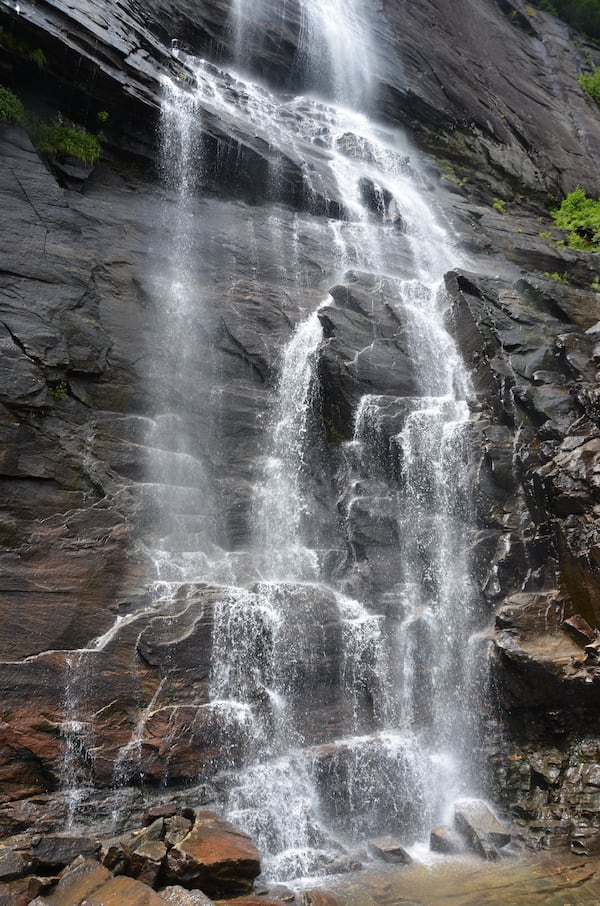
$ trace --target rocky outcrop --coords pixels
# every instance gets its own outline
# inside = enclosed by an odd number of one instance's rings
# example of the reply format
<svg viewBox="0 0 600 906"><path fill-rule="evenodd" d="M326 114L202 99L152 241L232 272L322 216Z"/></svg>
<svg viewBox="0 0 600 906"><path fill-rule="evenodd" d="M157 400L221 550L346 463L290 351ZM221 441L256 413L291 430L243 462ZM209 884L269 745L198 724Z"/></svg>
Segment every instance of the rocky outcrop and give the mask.
<svg viewBox="0 0 600 906"><path fill-rule="evenodd" d="M102 903L111 900L143 906L166 902L183 906L209 906L213 902L204 891L224 897L251 892L254 878L260 873L260 857L250 838L213 812L169 803L150 810L145 816L145 826L115 840L92 841L82 837L53 836L38 838L33 844L22 836L13 838L0 855L0 869L7 896L19 897L33 888L37 874L45 880L39 879L40 903L46 906L76 906L81 903Z"/></svg>
<svg viewBox="0 0 600 906"><path fill-rule="evenodd" d="M251 601L262 575L247 553L254 542L252 486L263 464L265 422L281 349L302 317L331 295L318 312L324 335L312 412L315 499L321 504L319 548L349 593L368 590L370 615L390 617L392 589L401 569L396 515L389 489L400 465L394 442L419 391L406 338L406 308L392 279L349 271L341 283L322 225L351 215L328 175L322 146L290 140L280 154L265 124L247 114L253 99L233 76L214 75L219 92L200 103L203 195L190 201L189 291L197 302L197 318L172 340L196 354L206 333L214 339L214 360L199 362L195 379L183 387L162 342L164 277L178 241L176 187L156 188L156 127L161 75L192 76L184 52L172 53L172 37L216 63L233 55L227 4L153 0L141 14L135 3L69 6L52 0L14 4L0 0L0 26L16 40L8 43L2 77L30 103L98 129L97 113L108 112L101 164L74 185L53 163L40 159L23 129L0 124L0 249L0 484L2 513L0 681L4 690L0 720L1 826L8 835L37 824L46 833L61 827L70 807L64 791L129 783L225 783L219 772L240 763L248 744L242 719L235 725L208 702L216 615L234 571ZM482 596L481 629L494 622L493 681L510 730L493 743L495 791L532 845L590 851L596 847L595 741L575 747L575 727L594 735L599 682L600 554L597 514L599 434L597 266L592 256L566 249L540 233L541 199L580 184L598 193L599 119L575 82L588 48L571 43L566 25L520 2L425 3L383 3L393 41L378 20L378 79L385 118L405 125L416 142L437 156L421 174L462 238L470 263L446 278L453 332L470 369L474 392L469 447L478 467L475 532L465 536ZM378 721L372 651L365 652L352 702L339 652L343 621L334 595L316 586L286 589L288 638L297 641L299 657L274 659L306 741L314 750L317 780L340 792L326 803L334 825L348 812L344 784L355 753L326 743L351 718L374 730ZM186 869L186 883L202 877L204 854L180 845L187 817L171 815L131 853L118 847L111 858L129 864L136 879L156 885L170 859ZM248 52L266 77L292 88L302 72L291 66L301 30L298 6L290 2L285 24L268 21L252 35ZM211 544L223 554L210 584L191 583L174 596L153 587L162 540L186 562L188 536L205 538L208 524ZM378 418L371 469L343 500L336 497L357 407L366 394L377 398ZM387 217L389 259L409 263L411 248L392 196L365 177L360 188L374 222ZM48 837L31 856L48 872L71 855L72 837ZM180 448L159 422L191 412L189 434ZM264 676L256 675L254 692L267 733L272 715ZM368 161L369 150L347 134L337 141L349 159ZM178 487L161 486L156 457L177 463ZM215 494L210 503L198 478L198 449L210 467ZM27 48L41 47L47 60L43 72L28 62ZM320 675L307 671L305 652L323 651ZM9 881L21 857L10 851L2 869ZM297 614L306 616L315 633L299 639ZM410 820L418 805L400 798L393 803ZM134 882L105 878L121 898ZM535 745L524 740L520 720L535 727ZM259 643L277 656L277 642L266 631ZM506 215L490 206L495 195L509 203ZM223 97L247 111L224 114ZM389 790L401 756L383 779ZM313 691L310 709L302 699L307 683Z"/></svg>

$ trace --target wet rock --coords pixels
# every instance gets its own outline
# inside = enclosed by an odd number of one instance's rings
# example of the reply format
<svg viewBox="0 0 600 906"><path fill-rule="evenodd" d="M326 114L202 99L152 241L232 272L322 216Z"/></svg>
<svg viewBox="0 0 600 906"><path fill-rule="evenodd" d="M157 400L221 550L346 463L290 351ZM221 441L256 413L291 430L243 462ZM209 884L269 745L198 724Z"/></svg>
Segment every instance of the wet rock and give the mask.
<svg viewBox="0 0 600 906"><path fill-rule="evenodd" d="M251 890L254 880L260 872L260 856L250 838L237 830L228 822L209 811L197 811L193 828L187 836L169 851L164 874L169 882L188 888L198 887L210 895L214 893L246 893Z"/></svg>
<svg viewBox="0 0 600 906"><path fill-rule="evenodd" d="M164 841L170 846L176 845L188 834L192 827L192 821L180 815L176 815L165 820L165 830Z"/></svg>
<svg viewBox="0 0 600 906"><path fill-rule="evenodd" d="M495 816L487 805L482 800L460 800L455 803L454 810L455 826L465 837L470 847L478 854L487 860L494 861L499 858L498 850L507 845L511 839L511 834L508 830Z"/></svg>
<svg viewBox="0 0 600 906"><path fill-rule="evenodd" d="M580 614L574 614L573 616L565 620L562 625L577 641L584 643L590 643L596 638L597 630L593 629Z"/></svg>
<svg viewBox="0 0 600 906"><path fill-rule="evenodd" d="M143 826L148 826L153 824L159 818L169 819L175 816L177 812L177 807L175 803L164 803L166 804L157 805L150 808L145 811L142 820Z"/></svg>
<svg viewBox="0 0 600 906"><path fill-rule="evenodd" d="M432 830L430 834L430 848L432 851L450 855L454 855L464 851L465 847L465 842L464 837L453 829L447 826L441 826Z"/></svg>
<svg viewBox="0 0 600 906"><path fill-rule="evenodd" d="M17 852L11 848L6 846L0 846L0 881L8 881L18 877L25 873L27 864L24 858Z"/></svg>
<svg viewBox="0 0 600 906"><path fill-rule="evenodd" d="M413 862L412 858L400 843L391 836L385 836L369 840L367 845L369 853L376 858L389 863L409 865Z"/></svg>
<svg viewBox="0 0 600 906"><path fill-rule="evenodd" d="M302 906L339 906L339 899L333 894L326 890L318 888L314 888L303 891L301 900Z"/></svg>
<svg viewBox="0 0 600 906"><path fill-rule="evenodd" d="M167 845L159 840L154 841L147 841L137 846L128 859L126 874L152 887L156 886L168 849Z"/></svg>
<svg viewBox="0 0 600 906"><path fill-rule="evenodd" d="M35 870L44 870L61 868L71 863L78 857L91 858L97 855L100 849L100 841L82 836L44 834L32 848L32 860Z"/></svg>
<svg viewBox="0 0 600 906"><path fill-rule="evenodd" d="M282 900L274 900L264 896L241 896L234 899L227 899L218 901L219 906L281 906Z"/></svg>
<svg viewBox="0 0 600 906"><path fill-rule="evenodd" d="M170 887L164 888L158 891L161 898L171 906L212 906L213 902L203 893L199 890L187 890L180 886L175 885Z"/></svg>
<svg viewBox="0 0 600 906"><path fill-rule="evenodd" d="M161 897L145 884L127 877L120 876L109 880L85 896L85 906L104 906L108 903L113 902L128 906L161 906L164 902ZM64 906L60 899L56 904L52 901L53 906ZM68 906L78 906L71 901ZM79 901L80 906L83 906L83 901Z"/></svg>
<svg viewBox="0 0 600 906"><path fill-rule="evenodd" d="M77 906L95 891L102 887L112 879L111 873L96 861L82 858L78 858L64 871L55 889L45 896L45 901L51 906Z"/></svg>

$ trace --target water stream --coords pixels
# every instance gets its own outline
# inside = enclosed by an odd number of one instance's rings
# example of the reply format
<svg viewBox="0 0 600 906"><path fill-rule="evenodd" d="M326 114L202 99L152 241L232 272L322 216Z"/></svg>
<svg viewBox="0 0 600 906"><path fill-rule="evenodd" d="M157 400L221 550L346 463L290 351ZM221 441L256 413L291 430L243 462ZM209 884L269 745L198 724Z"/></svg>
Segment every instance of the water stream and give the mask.
<svg viewBox="0 0 600 906"><path fill-rule="evenodd" d="M357 0L327 4L302 0L298 69L310 74L307 95L281 94L251 80L252 59L244 56L271 4L236 0L230 24L238 51L238 73L186 57L183 61L195 84L167 87L162 137L171 190L177 196L173 271L162 275L168 330L166 344L178 350L176 392L188 393L209 380L216 356L209 312L200 332L186 320L203 302L192 294L185 274L195 266L187 199L202 186L202 156L195 144L204 116L234 120L240 132L269 144L271 196L283 185L283 158L295 160L302 174L305 206L314 206L333 266L314 311L298 319L278 357L278 373L269 401L250 505L254 543L239 560L219 521L214 479L193 425L166 415L157 424L153 473L162 484L199 497L201 504L185 530L175 532L170 506L158 513L165 530L154 554L162 592L185 582L213 582L224 586L214 614L210 701L244 725L243 760L222 759L223 809L255 838L264 856L267 876L285 878L336 870L345 852L372 835L389 830L409 845L444 818L454 798L476 790L473 652L469 642L476 625L467 540L472 519L469 485L467 377L445 323L444 272L462 262L450 236L431 206L417 156L398 132L366 116L375 94L374 43L367 21L374 12ZM336 305L327 287L355 281L386 297L385 307L402 327L417 390L410 396L363 395L355 407L353 436L324 453L319 412L319 362L324 344L322 313ZM359 538L366 521L388 531L393 565L369 563L377 579L370 586ZM300 233L293 258L277 262L297 296L305 288ZM204 390L204 405L190 410L210 427L212 399ZM274 253L281 225L275 207L271 222ZM281 20L286 10L280 4L270 22ZM344 217L325 217L328 207Z"/></svg>

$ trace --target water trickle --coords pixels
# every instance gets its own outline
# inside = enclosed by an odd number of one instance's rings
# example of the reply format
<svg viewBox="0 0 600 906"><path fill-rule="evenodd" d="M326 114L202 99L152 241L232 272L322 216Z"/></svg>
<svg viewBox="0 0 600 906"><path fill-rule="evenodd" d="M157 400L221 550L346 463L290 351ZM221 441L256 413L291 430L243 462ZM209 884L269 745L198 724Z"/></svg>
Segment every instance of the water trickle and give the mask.
<svg viewBox="0 0 600 906"><path fill-rule="evenodd" d="M318 575L318 561L315 550L305 543L305 527L311 520L310 503L303 492L304 460L309 430L312 399L316 383L315 361L323 333L317 311L297 327L291 340L283 352L273 421L272 440L268 447L264 470L264 477L258 488L256 522L259 529L259 541L265 553L264 575L273 580L315 580Z"/></svg>

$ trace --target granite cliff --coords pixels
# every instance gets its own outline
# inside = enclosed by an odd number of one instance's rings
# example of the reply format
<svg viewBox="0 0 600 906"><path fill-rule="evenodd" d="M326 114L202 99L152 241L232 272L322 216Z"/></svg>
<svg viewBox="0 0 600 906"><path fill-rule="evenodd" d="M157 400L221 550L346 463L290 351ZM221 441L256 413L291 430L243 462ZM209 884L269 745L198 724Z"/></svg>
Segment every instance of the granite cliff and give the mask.
<svg viewBox="0 0 600 906"><path fill-rule="evenodd" d="M188 79L186 60L172 53L171 40L217 67L235 56L226 3L176 0L106 4L0 0L0 79L41 115L67 118L98 131L102 112L103 155L94 169L38 155L24 128L0 123L0 338L1 637L0 826L5 836L60 827L75 788L83 811L109 821L119 798L124 814L139 807L139 784L173 786L203 779L206 802L218 798L217 755L226 747L232 765L244 747L207 704L219 582L183 586L175 603L151 590L158 570L153 555L167 536L174 550L186 551L185 531L204 534L240 563L252 543L252 488L282 348L299 322L330 292L335 303L318 312L327 342L320 362L312 477L322 508L311 514L339 571L346 556L331 506L356 403L366 392L394 400L413 396L411 362L383 280L375 286L358 270L334 287L335 268L319 231L322 220L345 218L344 201L324 178L307 194L304 173L321 173L320 145L275 149L267 129L244 131L244 121L205 103L201 149L203 186L190 203L191 291L204 299L201 317L187 327L186 348L200 349L207 332L216 338L213 352L186 387L173 372L156 287L177 234L176 193L164 189L157 140L163 78ZM422 172L430 193L469 255L469 266L446 273L450 328L470 373L474 390L468 440L474 475L475 528L465 535L478 589L480 634L489 637L493 704L484 704L485 744L479 759L492 796L531 847L599 852L600 540L598 525L600 308L598 255L561 246L547 207L580 184L589 195L600 196L600 116L576 84L588 53L597 60L599 51L552 16L515 0L428 0L420 4L382 0L375 69L382 120L401 127L422 155ZM404 415L393 407L382 431L378 482L348 518L345 536L359 562L351 585L383 613L389 604L383 573L394 573L398 544L387 500L396 465L387 453ZM343 721L332 689L341 670L333 600L321 589L309 602L300 586L293 593L296 609L312 611L325 639L323 672L308 678L314 693L311 716L303 712L300 669L290 683L307 742L326 766L321 729ZM213 498L209 514L187 478L180 492L161 486L152 470L161 444L151 432L166 402L194 426L185 443L210 463ZM267 84L292 94L305 76L294 63L301 13L291 2L283 22L267 19L253 32L248 57ZM300 278L290 289L284 263L299 259ZM241 86L232 79L225 89L244 104ZM156 511L168 497L168 519L157 526ZM392 254L408 256L400 229ZM279 169L276 192L269 172L276 155ZM37 47L44 52L42 69L29 58ZM253 594L260 577L248 573Z"/></svg>

